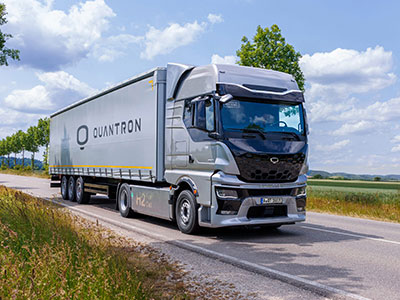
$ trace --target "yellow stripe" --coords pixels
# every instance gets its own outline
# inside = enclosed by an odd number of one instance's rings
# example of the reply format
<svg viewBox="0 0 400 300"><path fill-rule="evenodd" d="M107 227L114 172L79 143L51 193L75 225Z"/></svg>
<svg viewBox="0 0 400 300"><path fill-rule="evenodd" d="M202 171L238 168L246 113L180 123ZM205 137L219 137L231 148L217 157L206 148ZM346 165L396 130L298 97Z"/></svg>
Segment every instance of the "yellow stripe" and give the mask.
<svg viewBox="0 0 400 300"><path fill-rule="evenodd" d="M72 168L77 167L85 167L102 168L123 168L130 169L128 168L141 169L152 169L152 167L140 166L116 166L98 165L51 165L48 167L53 167L51 168L58 167L64 168L68 167Z"/></svg>

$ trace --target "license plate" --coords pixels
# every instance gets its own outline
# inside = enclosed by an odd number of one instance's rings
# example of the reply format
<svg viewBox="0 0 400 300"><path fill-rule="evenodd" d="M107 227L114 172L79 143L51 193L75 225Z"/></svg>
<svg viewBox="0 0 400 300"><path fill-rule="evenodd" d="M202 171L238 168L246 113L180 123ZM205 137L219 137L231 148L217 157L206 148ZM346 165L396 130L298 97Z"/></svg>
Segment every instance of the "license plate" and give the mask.
<svg viewBox="0 0 400 300"><path fill-rule="evenodd" d="M283 198L279 197L262 197L264 198L260 198L259 203L260 205L269 204L282 204L283 202Z"/></svg>

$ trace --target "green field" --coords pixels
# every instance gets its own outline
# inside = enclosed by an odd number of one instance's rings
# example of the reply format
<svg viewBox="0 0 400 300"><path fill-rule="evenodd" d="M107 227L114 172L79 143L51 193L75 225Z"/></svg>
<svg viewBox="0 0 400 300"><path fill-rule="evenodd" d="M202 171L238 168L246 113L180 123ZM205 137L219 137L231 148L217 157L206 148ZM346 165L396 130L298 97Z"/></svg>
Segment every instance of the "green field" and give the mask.
<svg viewBox="0 0 400 300"><path fill-rule="evenodd" d="M315 211L376 219L395 222L400 222L400 182L374 182L346 180L318 180L312 179L308 180L307 195L308 200L307 205L307 209Z"/></svg>
<svg viewBox="0 0 400 300"><path fill-rule="evenodd" d="M378 192L384 190L388 192L396 192L400 191L400 182L373 182L367 181L345 180L333 180L321 179L323 180L317 179L309 179L306 183L313 188L326 188L324 189L330 188L336 190L350 191L373 192Z"/></svg>

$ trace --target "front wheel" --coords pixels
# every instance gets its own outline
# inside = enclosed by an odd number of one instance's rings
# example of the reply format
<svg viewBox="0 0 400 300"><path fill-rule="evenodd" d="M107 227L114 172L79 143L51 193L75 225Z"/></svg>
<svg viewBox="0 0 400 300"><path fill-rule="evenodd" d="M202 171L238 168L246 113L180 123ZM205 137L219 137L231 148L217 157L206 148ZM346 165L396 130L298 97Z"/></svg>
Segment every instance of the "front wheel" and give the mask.
<svg viewBox="0 0 400 300"><path fill-rule="evenodd" d="M196 204L195 197L191 191L185 190L180 193L177 201L176 208L176 219L178 227L182 233L190 234L194 234L199 230L198 219L198 205Z"/></svg>

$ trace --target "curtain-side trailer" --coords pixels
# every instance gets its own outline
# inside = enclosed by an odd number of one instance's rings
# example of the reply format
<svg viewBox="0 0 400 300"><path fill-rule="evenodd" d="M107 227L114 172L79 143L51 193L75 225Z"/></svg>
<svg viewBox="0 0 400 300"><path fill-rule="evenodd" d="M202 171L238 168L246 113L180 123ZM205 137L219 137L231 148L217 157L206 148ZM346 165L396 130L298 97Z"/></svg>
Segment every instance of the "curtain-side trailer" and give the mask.
<svg viewBox="0 0 400 300"><path fill-rule="evenodd" d="M216 227L250 225L266 225L276 227L305 220L307 156L308 151L306 114L303 106L304 98L292 76L281 72L255 68L216 64L198 67L176 64L168 64L132 78L107 90L73 104L51 115L50 128L49 169L54 186L59 183L63 199L85 203L89 202L92 194L105 194L116 201L116 205L123 217L128 217L136 212L175 221L182 232L193 233L200 227Z"/></svg>

